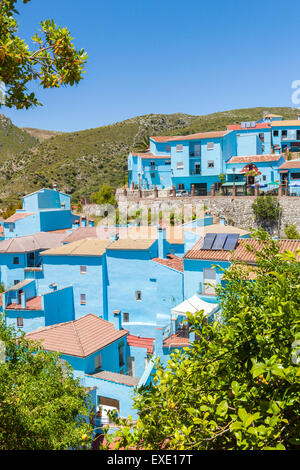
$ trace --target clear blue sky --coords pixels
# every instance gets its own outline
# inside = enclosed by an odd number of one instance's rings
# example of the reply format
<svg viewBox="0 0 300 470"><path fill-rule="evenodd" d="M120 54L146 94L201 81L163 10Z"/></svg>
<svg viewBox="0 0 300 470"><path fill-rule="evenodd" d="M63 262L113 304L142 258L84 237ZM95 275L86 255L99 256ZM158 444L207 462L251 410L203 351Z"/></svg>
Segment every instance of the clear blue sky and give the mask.
<svg viewBox="0 0 300 470"><path fill-rule="evenodd" d="M2 107L2 112L11 118L16 125L54 130L70 131L95 127L112 123L131 117L151 113L167 113L182 112L192 114L205 114L229 109L262 106L293 106L291 82L300 78L299 30L300 0L247 0L84 0L32 0L27 5L19 4L20 33L27 41L38 30L40 19L53 18L59 26L66 26L71 30L76 46L87 50L89 57L84 79L78 86L61 89L49 90L36 89L38 97L45 106L27 111L13 111Z"/></svg>

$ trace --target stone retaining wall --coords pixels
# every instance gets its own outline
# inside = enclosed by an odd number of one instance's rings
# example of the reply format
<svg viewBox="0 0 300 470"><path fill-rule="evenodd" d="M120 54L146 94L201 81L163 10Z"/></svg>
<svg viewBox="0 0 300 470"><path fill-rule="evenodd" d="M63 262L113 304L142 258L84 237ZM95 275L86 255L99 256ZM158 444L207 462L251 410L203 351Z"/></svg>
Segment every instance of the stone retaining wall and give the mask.
<svg viewBox="0 0 300 470"><path fill-rule="evenodd" d="M252 208L252 204L255 199L255 196L240 196L236 197L224 196L215 196L189 197L183 198L175 197L145 197L137 198L137 191L131 191L135 194L130 196L129 191L126 198L123 193L119 193L118 202L120 210L128 205L129 209L128 212L145 208L152 209L157 213L165 208L169 203L172 211L183 212L183 207L193 205L194 208L203 208L217 217L223 216L226 220L227 224L234 225L246 229L258 227L255 222ZM300 233L300 197L294 197L282 196L279 199L282 212L280 220L273 225L264 227L271 233L278 236L284 236L284 229L286 225L295 224ZM84 206L83 211L88 215L101 215L99 206L92 204Z"/></svg>

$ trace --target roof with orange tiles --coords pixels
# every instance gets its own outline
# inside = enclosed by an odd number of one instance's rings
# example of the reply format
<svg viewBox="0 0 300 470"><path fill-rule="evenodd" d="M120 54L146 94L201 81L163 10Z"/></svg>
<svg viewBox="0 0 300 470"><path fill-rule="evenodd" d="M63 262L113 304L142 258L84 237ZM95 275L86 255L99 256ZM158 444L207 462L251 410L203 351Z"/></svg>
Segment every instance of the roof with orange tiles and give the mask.
<svg viewBox="0 0 300 470"><path fill-rule="evenodd" d="M181 332L178 332L178 333L171 335L167 338L164 340L163 345L164 347L168 347L170 348L175 347L173 348L183 347L187 347L189 344L189 336L183 336Z"/></svg>
<svg viewBox="0 0 300 470"><path fill-rule="evenodd" d="M167 155L155 155L152 153L140 153L132 152L132 156L142 157L140 158L145 159L167 159L170 157Z"/></svg>
<svg viewBox="0 0 300 470"><path fill-rule="evenodd" d="M127 338L127 344L130 346L142 348L148 349L147 350L148 355L153 353L153 344L155 340L154 338L148 338L137 336L132 335L128 335Z"/></svg>
<svg viewBox="0 0 300 470"><path fill-rule="evenodd" d="M282 156L281 154L270 154L268 155L256 155L238 156L234 156L229 159L226 163L227 164L241 163L262 162L275 162L279 160Z"/></svg>
<svg viewBox="0 0 300 470"><path fill-rule="evenodd" d="M127 335L128 331L124 329L120 330L115 329L113 324L93 314L87 314L85 316L73 321L53 325L41 328L27 334L25 337L35 341L41 341L46 350L59 352L63 354L84 358L90 355Z"/></svg>
<svg viewBox="0 0 300 470"><path fill-rule="evenodd" d="M32 215L34 215L34 213L15 213L8 218L3 221L6 223L13 223L18 220L28 217Z"/></svg>
<svg viewBox="0 0 300 470"><path fill-rule="evenodd" d="M26 301L26 306L22 308L21 304L12 304L14 303L8 304L5 308L5 309L14 310L42 310L42 301L41 296L36 296Z"/></svg>
<svg viewBox="0 0 300 470"><path fill-rule="evenodd" d="M104 370L103 371L97 372L93 374L86 374L93 377L108 381L117 383L133 387L138 385L140 379L139 378L123 374L116 373Z"/></svg>
<svg viewBox="0 0 300 470"><path fill-rule="evenodd" d="M256 123L255 127L246 128L241 126L241 124L228 125L227 128L227 129L231 131L234 130L248 131L254 129L262 129L271 128L270 123Z"/></svg>
<svg viewBox="0 0 300 470"><path fill-rule="evenodd" d="M158 258L153 258L152 261L156 262L163 265L178 271L183 272L183 259L177 256L172 254L168 254L166 259Z"/></svg>
<svg viewBox="0 0 300 470"><path fill-rule="evenodd" d="M256 239L239 239L236 247L233 251L217 250L203 250L202 246L204 238L202 238L184 255L184 259L214 260L223 261L230 261L233 259L243 262L256 263L256 258L255 251L261 251L263 247L263 243ZM278 241L280 245L280 252L282 253L287 250L296 253L296 250L300 248L300 240L285 240L283 239ZM247 245L251 247L254 251L247 250Z"/></svg>
<svg viewBox="0 0 300 470"><path fill-rule="evenodd" d="M279 168L279 170L290 169L299 169L300 167L300 159L296 159L298 160L291 160L287 161L282 165Z"/></svg>
<svg viewBox="0 0 300 470"><path fill-rule="evenodd" d="M170 142L177 141L196 140L205 139L218 138L222 137L229 133L228 129L225 131L216 131L197 133L188 135L180 136L153 136L149 138L153 140L153 141L158 142Z"/></svg>

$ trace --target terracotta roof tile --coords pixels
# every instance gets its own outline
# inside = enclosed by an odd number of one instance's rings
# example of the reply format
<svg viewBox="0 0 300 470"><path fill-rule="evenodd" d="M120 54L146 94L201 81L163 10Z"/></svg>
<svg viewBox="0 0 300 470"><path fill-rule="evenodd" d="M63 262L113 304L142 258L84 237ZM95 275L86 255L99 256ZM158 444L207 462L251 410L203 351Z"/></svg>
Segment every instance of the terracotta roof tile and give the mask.
<svg viewBox="0 0 300 470"><path fill-rule="evenodd" d="M8 218L3 221L6 223L13 223L18 220L25 218L29 216L34 215L34 213L16 213L14 214Z"/></svg>
<svg viewBox="0 0 300 470"><path fill-rule="evenodd" d="M181 136L154 136L150 137L153 141L158 142L169 142L178 141L195 140L206 139L215 138L219 138L224 136L230 132L227 130L225 131L216 131L197 133L189 135Z"/></svg>
<svg viewBox="0 0 300 470"><path fill-rule="evenodd" d="M93 314L89 314L76 320L41 328L27 334L25 338L37 341L42 341L45 350L61 352L63 354L80 357L86 357L103 348L128 334L128 330L115 330L113 324Z"/></svg>
<svg viewBox="0 0 300 470"><path fill-rule="evenodd" d="M293 168L300 169L300 159L296 159L298 160L291 160L287 161L282 165L279 168L279 170L290 169L295 169ZM299 122L300 124L300 121Z"/></svg>
<svg viewBox="0 0 300 470"><path fill-rule="evenodd" d="M153 258L152 261L156 262L163 265L178 271L183 272L183 259L177 256L172 254L168 254L166 259L158 258Z"/></svg>
<svg viewBox="0 0 300 470"><path fill-rule="evenodd" d="M239 239L236 247L233 252L221 250L203 250L202 247L203 241L203 237L184 255L184 259L190 259L227 261L231 261L233 258L238 261L244 262L255 263L256 259L255 252L249 251L246 247L246 245L250 245L252 249L258 251L262 249L263 243L258 240L254 239ZM295 253L298 248L300 248L300 240L290 240L279 240L280 246L280 252L283 252L287 250L291 251Z"/></svg>
<svg viewBox="0 0 300 470"><path fill-rule="evenodd" d="M164 340L163 345L165 347L170 347L168 348L177 347L187 347L189 344L189 336L184 334L181 333L183 332L178 332L178 333L171 335L167 338Z"/></svg>
<svg viewBox="0 0 300 470"><path fill-rule="evenodd" d="M153 354L153 348L154 338L148 338L137 336L132 335L128 335L127 338L127 344L130 346L143 348L147 349L147 353L149 354Z"/></svg>
<svg viewBox="0 0 300 470"><path fill-rule="evenodd" d="M171 158L167 155L155 155L152 153L140 153L132 152L132 156L142 157L140 158L145 159L166 159Z"/></svg>
<svg viewBox="0 0 300 470"><path fill-rule="evenodd" d="M237 130L246 131L254 129L262 129L271 128L270 123L256 123L256 125L255 127L247 128L242 127L241 124L228 125L227 128L227 129L231 131L232 130Z"/></svg>
<svg viewBox="0 0 300 470"><path fill-rule="evenodd" d="M234 156L229 159L226 163L227 164L257 162L275 162L279 160L282 156L281 154L271 154L269 155L260 155Z"/></svg>
<svg viewBox="0 0 300 470"><path fill-rule="evenodd" d="M36 296L26 301L26 305L25 309L23 308L22 308L21 304L8 304L5 308L5 309L12 310L42 310L42 303L41 296Z"/></svg>

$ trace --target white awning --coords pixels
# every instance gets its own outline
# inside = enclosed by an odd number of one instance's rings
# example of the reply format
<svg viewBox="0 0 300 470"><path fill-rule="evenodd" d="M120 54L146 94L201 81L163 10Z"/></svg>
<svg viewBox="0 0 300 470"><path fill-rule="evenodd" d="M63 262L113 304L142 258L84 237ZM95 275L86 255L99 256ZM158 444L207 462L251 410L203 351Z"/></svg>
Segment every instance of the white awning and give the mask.
<svg viewBox="0 0 300 470"><path fill-rule="evenodd" d="M172 317L176 317L179 315L184 315L188 312L193 313L203 310L205 315L208 316L215 312L219 309L219 304L207 302L201 299L195 294L195 295L181 303L175 307L171 311Z"/></svg>

